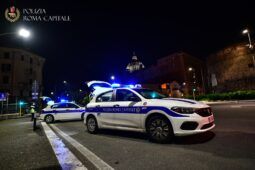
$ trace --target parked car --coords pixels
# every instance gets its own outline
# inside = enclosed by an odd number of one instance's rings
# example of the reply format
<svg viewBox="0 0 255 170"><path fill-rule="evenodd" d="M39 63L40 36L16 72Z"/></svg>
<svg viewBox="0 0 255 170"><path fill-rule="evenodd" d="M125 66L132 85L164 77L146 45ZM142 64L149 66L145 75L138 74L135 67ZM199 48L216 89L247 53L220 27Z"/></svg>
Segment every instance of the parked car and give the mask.
<svg viewBox="0 0 255 170"><path fill-rule="evenodd" d="M83 119L85 112L85 107L82 107L74 103L68 102L63 102L61 103L56 103L43 109L41 115L40 113L40 118L46 122L47 123L51 123L57 120L68 120Z"/></svg>
<svg viewBox="0 0 255 170"><path fill-rule="evenodd" d="M203 103L192 100L177 98L168 98L157 92L149 89L139 88L112 88L94 96L88 105L87 103L86 113L84 117L84 122L87 127L87 131L92 134L97 133L98 129L114 129L147 132L150 139L157 142L166 142L171 140L174 136L189 135L205 132L215 128L213 112L212 113L211 107Z"/></svg>

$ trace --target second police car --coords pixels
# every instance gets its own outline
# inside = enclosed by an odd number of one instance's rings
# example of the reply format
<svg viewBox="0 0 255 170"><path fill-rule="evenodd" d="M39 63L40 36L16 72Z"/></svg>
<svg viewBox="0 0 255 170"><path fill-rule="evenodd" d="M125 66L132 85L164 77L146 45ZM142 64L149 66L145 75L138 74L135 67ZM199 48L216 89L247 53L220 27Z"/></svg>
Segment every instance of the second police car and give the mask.
<svg viewBox="0 0 255 170"><path fill-rule="evenodd" d="M52 105L48 105L47 107L43 109L41 114L40 115L40 119L44 120L47 123L51 123L57 120L68 120L83 119L85 112L85 108L78 105L74 103L70 102L59 102L61 103L56 103Z"/></svg>
<svg viewBox="0 0 255 170"><path fill-rule="evenodd" d="M206 104L192 100L176 98L167 98L155 91L149 89L139 88L110 88L95 94L86 108L86 113L84 117L84 122L87 127L87 131L92 134L97 133L98 129L104 129L102 128L125 130L147 132L150 140L158 142L166 142L171 140L175 136L196 134L208 131L215 127L213 114L211 108Z"/></svg>

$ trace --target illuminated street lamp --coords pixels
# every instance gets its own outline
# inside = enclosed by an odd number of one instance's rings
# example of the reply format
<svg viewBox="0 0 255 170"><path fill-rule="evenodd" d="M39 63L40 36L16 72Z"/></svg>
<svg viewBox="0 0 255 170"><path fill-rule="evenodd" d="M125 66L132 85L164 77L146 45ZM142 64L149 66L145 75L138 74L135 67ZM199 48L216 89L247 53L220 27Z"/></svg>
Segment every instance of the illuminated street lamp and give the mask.
<svg viewBox="0 0 255 170"><path fill-rule="evenodd" d="M65 80L62 82L65 84L67 84L67 81Z"/></svg>
<svg viewBox="0 0 255 170"><path fill-rule="evenodd" d="M249 47L252 51L253 49L253 47L251 39L249 30L248 29L244 29L242 32L244 35L247 34L249 42ZM254 69L255 67L255 60L254 55L252 55L253 65Z"/></svg>
<svg viewBox="0 0 255 170"><path fill-rule="evenodd" d="M30 37L30 31L26 30L28 29L21 28L18 32L18 35L24 38L26 38Z"/></svg>
<svg viewBox="0 0 255 170"><path fill-rule="evenodd" d="M11 35L15 35L16 34L20 36L21 37L25 38L29 38L31 35L30 31L24 28L20 28L17 32L12 32L4 33L0 34L0 36Z"/></svg>
<svg viewBox="0 0 255 170"><path fill-rule="evenodd" d="M111 80L115 80L115 76L113 74L111 77Z"/></svg>

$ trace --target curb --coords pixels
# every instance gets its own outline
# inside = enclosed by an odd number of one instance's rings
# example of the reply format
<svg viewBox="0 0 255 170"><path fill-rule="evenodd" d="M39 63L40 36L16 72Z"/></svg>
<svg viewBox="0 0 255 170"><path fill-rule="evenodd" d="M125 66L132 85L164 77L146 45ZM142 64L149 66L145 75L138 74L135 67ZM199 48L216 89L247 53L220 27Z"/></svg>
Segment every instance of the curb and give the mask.
<svg viewBox="0 0 255 170"><path fill-rule="evenodd" d="M255 100L235 100L231 101L199 101L205 104L231 104L229 103L235 104L245 102L252 102L250 103L254 102L255 104Z"/></svg>

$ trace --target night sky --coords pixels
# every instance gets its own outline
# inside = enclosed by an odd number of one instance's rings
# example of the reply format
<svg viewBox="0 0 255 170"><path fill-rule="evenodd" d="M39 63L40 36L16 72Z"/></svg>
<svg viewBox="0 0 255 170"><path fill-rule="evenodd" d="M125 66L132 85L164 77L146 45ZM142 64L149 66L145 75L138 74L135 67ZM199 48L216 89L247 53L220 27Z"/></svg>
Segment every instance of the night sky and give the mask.
<svg viewBox="0 0 255 170"><path fill-rule="evenodd" d="M65 80L76 86L86 81L95 79L108 80L113 73L117 78L120 73L125 71L125 67L131 59L134 50L138 57L147 67L155 63L157 59L175 52L184 51L196 57L203 59L210 54L230 44L248 40L241 33L242 29L247 27L251 29L252 33L255 28L255 9L251 1L242 1L238 2L230 1L224 3L219 1L204 1L204 3L193 2L169 1L156 1L152 2L144 1L106 1L85 0L61 1L53 0L49 1L29 0L1 0L0 5L1 22L0 33L15 31L18 27L23 26L33 31L33 37L28 40L22 40L14 36L0 37L0 46L5 46L25 48L42 56L46 59L44 70L44 85L46 90L50 90L53 86L55 82L59 82ZM61 22L53 22L49 23L41 22L23 22L9 23L4 17L4 10L13 4L20 9L25 8L46 8L47 14L58 15L70 15L72 21L67 23Z"/></svg>

